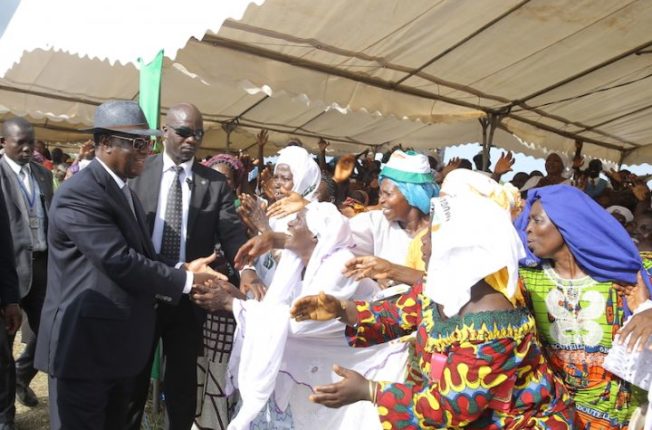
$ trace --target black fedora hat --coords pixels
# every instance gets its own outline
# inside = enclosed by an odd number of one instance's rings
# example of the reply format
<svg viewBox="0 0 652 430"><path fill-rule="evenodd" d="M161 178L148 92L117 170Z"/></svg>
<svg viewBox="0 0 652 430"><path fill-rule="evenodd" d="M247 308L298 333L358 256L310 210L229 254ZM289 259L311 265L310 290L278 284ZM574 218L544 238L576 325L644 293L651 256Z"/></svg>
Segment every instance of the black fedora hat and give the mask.
<svg viewBox="0 0 652 430"><path fill-rule="evenodd" d="M150 129L144 114L137 102L125 100L112 100L101 104L96 109L94 119L94 127L82 130L95 133L105 131L111 131L134 135L151 136L161 136L160 130Z"/></svg>

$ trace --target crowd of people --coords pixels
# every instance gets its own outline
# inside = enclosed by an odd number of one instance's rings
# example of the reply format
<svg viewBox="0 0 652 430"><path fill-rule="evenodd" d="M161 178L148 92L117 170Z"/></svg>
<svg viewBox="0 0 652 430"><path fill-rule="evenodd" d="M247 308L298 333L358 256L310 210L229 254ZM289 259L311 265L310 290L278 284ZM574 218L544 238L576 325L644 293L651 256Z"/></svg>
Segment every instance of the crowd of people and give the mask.
<svg viewBox="0 0 652 430"><path fill-rule="evenodd" d="M631 354L652 351L652 208L647 179L623 170L604 170L601 160L585 160L580 142L570 163L554 152L546 157L545 172L518 172L505 184L500 179L514 168L514 157L507 151L494 164L480 155L471 160L454 158L446 162L398 145L380 156L371 150L327 158L328 141L320 140L318 154L311 154L299 139L290 139L271 164L263 158L269 137L265 129L257 135L256 155L227 153L197 157L204 134L202 114L192 103L171 106L160 130L150 129L137 102L112 100L97 107L92 134L72 162L58 147L49 151L26 119L16 117L3 121L0 166L0 303L4 324L0 324L0 429L14 429L15 400L32 407L40 401L29 386L38 369L48 374L50 429L139 429L148 395L153 361L161 354L166 429L423 429L427 428L624 430L642 428L646 418L652 423L647 387L639 387L607 370L603 363L613 347L623 345ZM12 346L18 329L27 347L14 361ZM152 137L162 142L161 153L152 153Z"/></svg>

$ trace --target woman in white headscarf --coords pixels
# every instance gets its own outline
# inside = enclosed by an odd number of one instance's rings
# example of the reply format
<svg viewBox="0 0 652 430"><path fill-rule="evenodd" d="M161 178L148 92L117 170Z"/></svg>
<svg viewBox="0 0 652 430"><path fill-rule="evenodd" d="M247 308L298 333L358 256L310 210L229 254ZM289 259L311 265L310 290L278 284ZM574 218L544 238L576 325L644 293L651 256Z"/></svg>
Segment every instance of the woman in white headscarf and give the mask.
<svg viewBox="0 0 652 430"><path fill-rule="evenodd" d="M316 193L321 180L321 172L318 165L307 150L298 146L289 146L279 151L279 156L274 169L273 184L273 190L274 196L277 201L295 193L310 202L316 200ZM246 195L241 195L242 205L240 212L247 225L261 233L286 233L288 222L295 218L295 214L279 217L267 217L263 209L253 197ZM255 267L259 277L267 287L271 284L279 261L279 255L272 252L267 252L255 259ZM262 292L254 291L254 297L258 299L262 297Z"/></svg>
<svg viewBox="0 0 652 430"><path fill-rule="evenodd" d="M341 274L344 263L352 257L353 242L348 221L331 203L311 203L288 224L288 233L276 275L262 302L242 301L223 295L210 310L225 308L232 311L238 323L235 345L230 364L234 386L239 389L242 400L242 406L229 428L238 429L253 428L275 428L314 429L318 419L317 428L342 429L380 429L380 423L373 407L362 403L334 412L308 401L308 397L315 386L332 383L338 377L330 370L336 361L368 376L397 381L402 379L407 358L406 344L400 343L382 345L368 350L355 350L348 347L344 334L345 325L340 322L300 324L290 319L290 304L299 297L325 292L342 300L354 299L369 300L377 289L375 283L355 281ZM198 304L203 305L201 297L197 296Z"/></svg>
<svg viewBox="0 0 652 430"><path fill-rule="evenodd" d="M355 402L366 401L376 405L384 429L417 429L462 428L493 430L502 429L573 429L574 409L563 384L548 367L537 339L534 321L526 309L515 305L518 276L518 261L524 254L522 243L512 224L510 214L511 205L503 206L504 196L498 184L492 185L496 199L486 197L469 182L476 178L453 175L442 187L442 197L432 199L431 233L424 237L424 259L428 261L428 275L424 285L418 284L395 303L374 303L343 301L326 295L305 297L296 301L291 312L297 320L327 320L336 317L347 324L346 331L350 344L357 347L373 345L416 331L416 359L409 362L408 383L397 383L370 379L348 369L339 369L342 381L316 388L311 400L334 409Z"/></svg>

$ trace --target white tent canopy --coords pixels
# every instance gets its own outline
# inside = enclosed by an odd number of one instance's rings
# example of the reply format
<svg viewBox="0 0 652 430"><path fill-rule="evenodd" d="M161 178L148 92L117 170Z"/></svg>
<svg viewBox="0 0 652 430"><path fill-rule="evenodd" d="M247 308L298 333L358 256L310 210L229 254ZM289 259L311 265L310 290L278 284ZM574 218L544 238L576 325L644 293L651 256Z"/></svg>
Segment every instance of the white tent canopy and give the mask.
<svg viewBox="0 0 652 430"><path fill-rule="evenodd" d="M218 125L229 122L238 125L231 139L234 149L248 146L258 128L270 128L273 142L281 143L289 133L303 136L310 147L319 135L331 140L336 152L359 152L361 146L399 143L425 149L483 140L479 119L491 114L501 120L493 142L498 146L539 156L549 151L572 152L574 139L585 141L585 153L607 160L635 164L652 160L652 85L648 85L652 72L652 3L646 0L622 2L582 0L574 2L555 0L436 1L424 0L306 2L299 0L268 0L260 6L249 6L240 21L229 20L215 33L225 16L238 16L235 12L219 15L199 0L187 4L193 16L202 16L199 24L174 10L180 31L159 41L173 51L192 35L196 36L175 54L166 50L162 89L162 110L183 100L195 103L204 114L208 127L215 127L205 145L224 147L225 135ZM0 81L0 115L26 115L62 140L67 131L91 124L94 107L109 98L135 99L138 94L138 73L133 64L135 52L131 49L121 57L88 43L71 49L57 45L56 28L47 46L32 44ZM174 25L152 26L155 30L142 32L150 47L143 56L150 54L160 33L173 31ZM20 25L21 4L0 42L0 54L9 42L10 30ZM96 26L104 39L112 36L111 23L121 20L117 15ZM76 10L74 21L92 21L83 10ZM49 13L73 15L70 11L53 7ZM53 47L88 56L75 55L48 48ZM41 27L31 22L26 32Z"/></svg>

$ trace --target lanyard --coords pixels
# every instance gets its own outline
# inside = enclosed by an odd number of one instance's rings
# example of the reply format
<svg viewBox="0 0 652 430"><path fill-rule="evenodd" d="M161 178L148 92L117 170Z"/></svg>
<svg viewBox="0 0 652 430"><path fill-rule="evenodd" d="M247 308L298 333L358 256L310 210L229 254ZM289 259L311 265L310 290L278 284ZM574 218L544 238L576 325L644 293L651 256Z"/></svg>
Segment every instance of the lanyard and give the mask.
<svg viewBox="0 0 652 430"><path fill-rule="evenodd" d="M20 188L28 203L30 211L33 209L36 198L36 187L34 179L30 173L29 178L31 181L31 187L32 189L31 198L22 180L18 174L18 183Z"/></svg>

